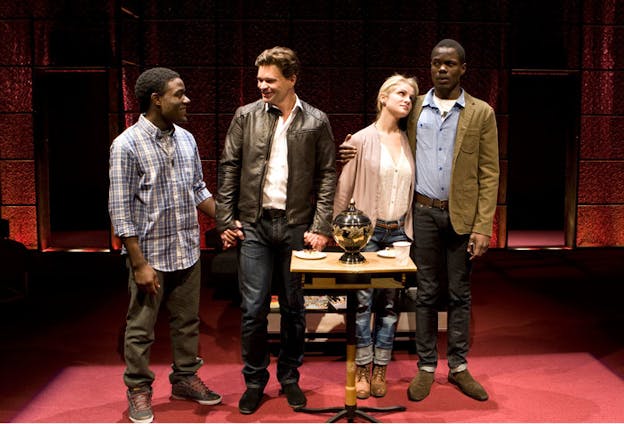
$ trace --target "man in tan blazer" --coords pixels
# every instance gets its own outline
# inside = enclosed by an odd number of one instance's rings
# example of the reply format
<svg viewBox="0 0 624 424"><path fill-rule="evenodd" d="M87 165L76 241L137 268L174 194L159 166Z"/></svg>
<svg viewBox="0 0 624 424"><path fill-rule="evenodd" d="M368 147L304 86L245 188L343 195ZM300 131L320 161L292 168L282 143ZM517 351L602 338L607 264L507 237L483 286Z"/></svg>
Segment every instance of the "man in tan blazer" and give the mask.
<svg viewBox="0 0 624 424"><path fill-rule="evenodd" d="M408 137L416 158L416 192L414 198L414 258L418 268L416 304L416 349L419 357L417 374L408 387L408 399L419 402L430 393L438 358L437 348L438 310L444 301L448 310L447 355L449 369L448 380L468 396L481 401L488 400L487 391L469 374L467 362L469 343L471 296L470 280L471 260L484 254L488 250L497 199L499 172L497 129L494 111L487 103L471 96L460 87L460 80L466 70L465 52L462 46L454 40L444 39L434 47L431 57L431 76L434 88L417 99L408 127Z"/></svg>
<svg viewBox="0 0 624 424"><path fill-rule="evenodd" d="M461 88L460 81L466 70L465 50L456 40L444 39L433 48L431 56L431 76L434 87L425 94L417 98L408 122L407 131L411 147L416 159L416 179L413 212L414 232L413 257L418 268L416 307L416 349L419 357L418 372L410 384L407 392L409 400L420 401L430 394L438 361L437 342L438 310L445 305L448 311L448 380L468 396L481 401L488 400L487 391L468 373L467 360L469 341L471 299L470 279L471 261L485 253L489 246L497 198L499 174L498 140L495 113L487 103L470 95ZM349 135L338 151L339 162L346 162L354 156L353 147L347 144Z"/></svg>

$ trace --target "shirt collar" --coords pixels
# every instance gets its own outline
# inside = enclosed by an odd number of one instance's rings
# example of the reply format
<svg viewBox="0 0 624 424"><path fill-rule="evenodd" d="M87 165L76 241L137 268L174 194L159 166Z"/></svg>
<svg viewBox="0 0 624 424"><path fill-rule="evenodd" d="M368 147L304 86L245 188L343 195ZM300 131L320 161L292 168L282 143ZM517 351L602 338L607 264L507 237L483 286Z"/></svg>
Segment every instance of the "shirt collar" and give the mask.
<svg viewBox="0 0 624 424"><path fill-rule="evenodd" d="M273 105L269 103L265 103L265 111L275 113L280 116L282 115L281 111L274 105ZM295 93L296 100L292 110L291 113L295 111L298 107L301 111L303 109L302 104L298 96Z"/></svg>
<svg viewBox="0 0 624 424"><path fill-rule="evenodd" d="M423 107L427 106L430 107L435 107L437 108L433 99L434 92L434 88L431 88L427 93L424 98L423 103ZM456 99L455 104L462 108L465 108L465 101L464 90L460 88L460 96Z"/></svg>
<svg viewBox="0 0 624 424"><path fill-rule="evenodd" d="M175 131L175 124L170 133L167 131L163 131L155 125L149 120L145 116L145 114L141 114L137 123L141 129L148 133L149 135L157 140L161 140L165 135L169 135L173 138Z"/></svg>

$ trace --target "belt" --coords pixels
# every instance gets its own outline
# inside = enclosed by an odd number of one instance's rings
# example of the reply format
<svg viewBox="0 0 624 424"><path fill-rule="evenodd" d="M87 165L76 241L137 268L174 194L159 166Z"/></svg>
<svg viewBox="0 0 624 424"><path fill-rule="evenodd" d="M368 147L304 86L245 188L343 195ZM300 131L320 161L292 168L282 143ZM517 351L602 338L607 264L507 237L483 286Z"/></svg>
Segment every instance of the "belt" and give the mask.
<svg viewBox="0 0 624 424"><path fill-rule="evenodd" d="M266 208L265 207L262 211L262 216L265 218L269 219L273 219L283 217L287 216L286 215L286 211L282 209Z"/></svg>
<svg viewBox="0 0 624 424"><path fill-rule="evenodd" d="M376 220L375 226L385 229L392 230L398 229L402 227L404 223L404 218L399 219L401 220L388 221L379 219Z"/></svg>
<svg viewBox="0 0 624 424"><path fill-rule="evenodd" d="M435 207L444 210L448 210L448 200L444 200L432 199L426 196L416 192L416 202L428 207Z"/></svg>

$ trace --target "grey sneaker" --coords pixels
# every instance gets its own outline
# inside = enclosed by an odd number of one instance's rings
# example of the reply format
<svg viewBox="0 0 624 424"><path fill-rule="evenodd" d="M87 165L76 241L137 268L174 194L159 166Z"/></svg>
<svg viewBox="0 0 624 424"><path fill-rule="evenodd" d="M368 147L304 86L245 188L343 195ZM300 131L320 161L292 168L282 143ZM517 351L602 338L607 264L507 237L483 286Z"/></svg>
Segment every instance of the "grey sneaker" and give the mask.
<svg viewBox="0 0 624 424"><path fill-rule="evenodd" d="M127 392L128 403L129 405L128 414L131 421L135 423L151 423L153 420L153 414L151 406L152 390L151 386L142 386L134 388L129 388Z"/></svg>
<svg viewBox="0 0 624 424"><path fill-rule="evenodd" d="M177 382L172 385L172 393L171 397L174 399L195 401L203 405L215 405L220 403L222 399L222 396L210 390L197 375L192 375Z"/></svg>

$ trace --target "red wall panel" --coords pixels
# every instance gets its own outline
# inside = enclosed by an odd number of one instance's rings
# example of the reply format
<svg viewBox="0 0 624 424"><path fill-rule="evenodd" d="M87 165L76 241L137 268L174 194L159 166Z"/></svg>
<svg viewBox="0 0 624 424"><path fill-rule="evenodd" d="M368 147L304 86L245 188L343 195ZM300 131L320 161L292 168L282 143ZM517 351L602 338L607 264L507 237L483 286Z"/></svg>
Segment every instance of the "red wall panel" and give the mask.
<svg viewBox="0 0 624 424"><path fill-rule="evenodd" d="M498 205L496 209L493 222L492 235L490 241L490 248L502 248L506 247L507 233L507 229L506 225L507 219L507 209L506 205Z"/></svg>
<svg viewBox="0 0 624 424"><path fill-rule="evenodd" d="M122 69L121 86L124 111L133 111L138 113L139 109L139 106L134 93L135 83L140 73L139 67L134 66L124 66Z"/></svg>
<svg viewBox="0 0 624 424"><path fill-rule="evenodd" d="M28 113L20 114L0 114L0 159L34 159L33 136L33 125L32 114Z"/></svg>
<svg viewBox="0 0 624 424"><path fill-rule="evenodd" d="M145 34L143 38L143 51L145 55L145 62L147 66L162 66L174 68L181 65L188 66L212 66L216 64L217 58L214 52L215 40L215 23L210 21L196 21L190 20L179 21L169 20L164 26L162 21L150 21L146 22Z"/></svg>
<svg viewBox="0 0 624 424"><path fill-rule="evenodd" d="M624 84L624 76L621 71L624 66L624 31L621 26L624 22L624 8L619 0L590 0L583 2L582 20L586 24L582 28L582 65L580 151L578 179L577 234L577 245L581 247L588 246L620 246L624 245L624 161L624 101L619 94Z"/></svg>
<svg viewBox="0 0 624 424"><path fill-rule="evenodd" d="M2 41L0 44L0 65L27 65L31 64L31 44L22 41L30 39L30 21L26 20L13 20L11 21L0 21L0 38Z"/></svg>
<svg viewBox="0 0 624 424"><path fill-rule="evenodd" d="M581 120L581 147L580 156L584 159L620 159L624 158L624 116L584 116Z"/></svg>
<svg viewBox="0 0 624 424"><path fill-rule="evenodd" d="M334 68L324 68L307 66L298 80L296 90L299 97L303 100L327 113L353 113L361 110L364 103L364 86L366 79L362 69L338 70ZM248 101L259 99L259 93L257 92ZM386 72L387 76L391 76L392 72Z"/></svg>
<svg viewBox="0 0 624 424"><path fill-rule="evenodd" d="M623 188L624 176L624 161L598 161L586 162L580 163L579 173L578 204L611 204L624 203L624 192Z"/></svg>
<svg viewBox="0 0 624 424"><path fill-rule="evenodd" d="M624 58L621 54L624 43L624 28L612 26L592 26L585 28L583 35L583 67L587 69L621 69L624 65Z"/></svg>
<svg viewBox="0 0 624 424"><path fill-rule="evenodd" d="M578 247L619 246L624 246L624 205L598 205L594 206L584 205L578 206L578 226L576 243Z"/></svg>
<svg viewBox="0 0 624 424"><path fill-rule="evenodd" d="M321 20L296 20L293 24L291 45L296 47L297 54L302 62L308 66L334 66L339 63L345 69L353 67L361 67L366 63L367 53L364 48L354 48L374 40L370 33L370 27L360 20ZM319 46L323 46L321 54L319 51Z"/></svg>
<svg viewBox="0 0 624 424"><path fill-rule="evenodd" d="M15 17L27 18L32 15L32 6L30 1L4 1L0 3L0 17L5 18L3 17L17 18Z"/></svg>
<svg viewBox="0 0 624 424"><path fill-rule="evenodd" d="M277 20L277 16L269 16L272 14L266 10L259 11L264 8L260 7L256 10L258 16L253 16L252 20L238 22L242 26L241 32L245 44L242 53L243 66L248 66L253 67L256 58L263 50L277 46L286 46L297 50L297 46L293 45L289 42L290 38L290 26L281 21ZM219 34L224 40L222 41L227 43L230 34ZM269 15L265 19L261 19L262 12ZM234 35L238 38L238 32ZM278 9L283 9L283 7L278 7Z"/></svg>
<svg viewBox="0 0 624 424"><path fill-rule="evenodd" d="M216 195L217 189L217 161L213 160L202 160L202 170L205 181L208 189L213 195Z"/></svg>
<svg viewBox="0 0 624 424"><path fill-rule="evenodd" d="M187 94L191 101L188 110L192 113L214 113L215 109L217 92L216 91L217 83L214 69L210 68L184 68L172 66L170 68L179 73L185 84Z"/></svg>
<svg viewBox="0 0 624 424"><path fill-rule="evenodd" d="M335 139L336 146L342 143L347 134L352 134L369 125L372 121L372 117L366 122L361 114L337 114L332 116L330 122Z"/></svg>
<svg viewBox="0 0 624 424"><path fill-rule="evenodd" d="M619 95L619 87L624 87L624 73L613 71L586 71L582 73L582 106L581 114L595 114L604 115L617 114L619 115L624 114L624 97Z"/></svg>
<svg viewBox="0 0 624 424"><path fill-rule="evenodd" d="M0 69L0 92L2 92L2 96L0 96L0 111L5 112L32 112L32 70L28 67L5 67Z"/></svg>
<svg viewBox="0 0 624 424"><path fill-rule="evenodd" d="M5 160L0 162L0 183L2 203L6 205L32 205L36 203L35 184L35 166L34 161L13 161Z"/></svg>
<svg viewBox="0 0 624 424"><path fill-rule="evenodd" d="M247 94L254 95L259 99L256 83L256 69L250 66L243 68L239 67L233 68L228 67L217 69L215 75L217 83L216 102L216 108L221 113L234 113L236 108L248 102L253 97L247 97Z"/></svg>
<svg viewBox="0 0 624 424"><path fill-rule="evenodd" d="M3 2L0 6L0 34L5 42L0 47L0 159L3 214L10 209L19 223L10 222L13 230L31 225L19 236L36 246L36 214L28 215L35 207L32 90L32 60L38 66L49 66L51 36L74 17L92 19L97 26L121 28L122 38L111 39L112 49L121 47L121 87L116 87L116 77L111 80L111 91L120 90L125 125L134 124L138 111L133 85L144 66L169 66L182 74L191 102L188 127L197 140L208 186L215 193L217 181L216 169L224 137L236 107L257 99L254 60L263 49L283 44L296 49L304 66L296 89L301 98L328 113L338 145L346 135L362 128L373 121L375 97L381 82L395 71L416 76L422 93L431 87L428 62L432 46L442 37L457 38L467 50L468 72L461 82L468 92L490 103L498 114L501 162L501 178L493 244L503 246L506 222L505 195L506 180L509 49L513 9L509 1L489 0L480 3L452 0L444 8L437 2L341 2L326 0L311 2L269 0L264 2L201 0L160 0L136 3L138 19L125 14L119 27L114 20L116 2L108 1L90 4L81 12L74 3L36 0L21 2ZM619 0L564 1L560 25L568 68L582 71L582 91L577 233L579 245L623 244L616 228L624 228L621 208L624 201L624 107L624 98L618 94L624 86L624 9ZM598 218L611 223L604 232L595 222ZM202 228L212 228L213 221L201 217ZM112 114L110 128L116 128L117 115ZM582 2L583 14L576 14Z"/></svg>
<svg viewBox="0 0 624 424"><path fill-rule="evenodd" d="M15 240L23 244L30 249L35 249L38 247L37 226L37 212L35 206L2 206L0 209L1 216L9 221L10 233L10 238Z"/></svg>
<svg viewBox="0 0 624 424"><path fill-rule="evenodd" d="M205 160L212 160L216 159L216 148L214 141L216 138L217 131L216 124L216 115L212 114L194 114L191 112L188 117L188 122L182 125L194 135L198 146L200 157Z"/></svg>
<svg viewBox="0 0 624 424"><path fill-rule="evenodd" d="M203 160L202 165L204 177L204 181L206 182L208 189L215 197L217 192L217 161L213 160ZM207 231L215 227L215 220L200 212L199 213L201 244L202 248L206 248L204 233Z"/></svg>
<svg viewBox="0 0 624 424"><path fill-rule="evenodd" d="M598 24L603 25L624 24L624 9L620 0L592 0L583 2L583 18L584 22L595 25Z"/></svg>

